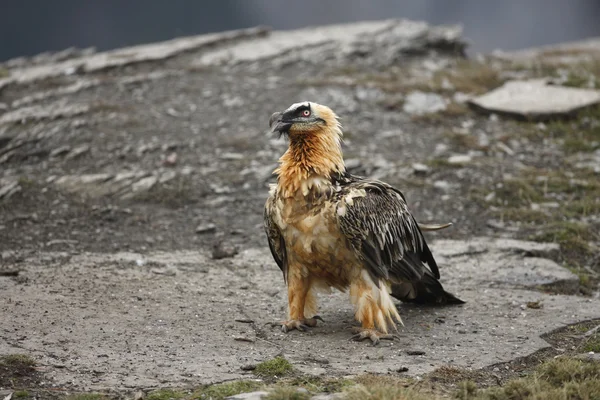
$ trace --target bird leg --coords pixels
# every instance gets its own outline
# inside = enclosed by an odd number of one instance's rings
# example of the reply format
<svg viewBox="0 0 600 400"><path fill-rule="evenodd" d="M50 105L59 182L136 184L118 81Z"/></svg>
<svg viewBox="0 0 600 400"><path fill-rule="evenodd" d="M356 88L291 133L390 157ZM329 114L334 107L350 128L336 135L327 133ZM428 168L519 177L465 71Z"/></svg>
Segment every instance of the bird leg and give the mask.
<svg viewBox="0 0 600 400"><path fill-rule="evenodd" d="M317 326L317 320L324 321L320 316L316 315L311 318L306 318L304 312L310 285L308 279L297 274L291 273L288 278L288 320L282 323L281 327L283 332L287 333L288 332L295 329L301 331L306 331L308 328Z"/></svg>
<svg viewBox="0 0 600 400"><path fill-rule="evenodd" d="M388 333L388 325L397 330L394 320L403 323L389 295L389 288L384 282L380 282L379 286L375 285L371 279L367 274L363 274L363 276L351 284L350 291L351 300L355 306L355 316L357 320L361 322L361 327L353 330L357 333L351 337L351 340L361 341L368 338L374 345L378 344L380 340L393 340L396 336Z"/></svg>

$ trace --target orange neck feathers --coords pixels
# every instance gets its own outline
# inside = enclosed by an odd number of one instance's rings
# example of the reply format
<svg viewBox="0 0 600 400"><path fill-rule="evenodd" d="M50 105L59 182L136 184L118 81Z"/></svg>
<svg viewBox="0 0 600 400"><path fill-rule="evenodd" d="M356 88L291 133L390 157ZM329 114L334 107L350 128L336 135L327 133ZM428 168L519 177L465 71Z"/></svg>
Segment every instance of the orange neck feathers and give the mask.
<svg viewBox="0 0 600 400"><path fill-rule="evenodd" d="M293 196L301 189L303 182L313 177L322 177L329 180L332 174L345 171L345 169L341 147L341 131L337 123L332 126L327 126L316 132L298 133L291 133L289 148L279 160L280 165L274 172L278 177L278 185L282 190L284 197Z"/></svg>

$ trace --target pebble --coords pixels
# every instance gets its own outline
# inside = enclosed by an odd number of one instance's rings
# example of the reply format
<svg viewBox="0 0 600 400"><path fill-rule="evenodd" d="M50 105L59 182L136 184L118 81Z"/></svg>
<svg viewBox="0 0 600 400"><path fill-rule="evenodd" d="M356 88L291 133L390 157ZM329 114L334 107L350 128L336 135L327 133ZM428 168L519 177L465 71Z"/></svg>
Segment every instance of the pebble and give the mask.
<svg viewBox="0 0 600 400"><path fill-rule="evenodd" d="M427 173L431 170L430 169L427 165L419 163L414 163L413 165L412 163L412 168L415 175L419 175L423 176L428 174Z"/></svg>
<svg viewBox="0 0 600 400"><path fill-rule="evenodd" d="M91 150L89 145L82 145L77 147L76 147L68 153L65 159L68 160L75 159Z"/></svg>
<svg viewBox="0 0 600 400"><path fill-rule="evenodd" d="M212 256L213 259L217 260L221 259L234 257L238 253L238 249L235 245L228 243L224 241L219 241L213 245Z"/></svg>
<svg viewBox="0 0 600 400"><path fill-rule="evenodd" d="M433 187L438 189L445 190L449 190L450 188L450 183L446 181L440 180L439 181L435 181L433 184Z"/></svg>
<svg viewBox="0 0 600 400"><path fill-rule="evenodd" d="M61 146L52 150L49 155L51 158L61 156L71 151L71 147L66 145L65 146Z"/></svg>
<svg viewBox="0 0 600 400"><path fill-rule="evenodd" d="M212 233L216 231L216 225L213 223L207 223L199 225L194 232L198 234Z"/></svg>
<svg viewBox="0 0 600 400"><path fill-rule="evenodd" d="M448 161L449 164L458 165L462 165L470 163L472 161L472 157L468 155L454 155L449 157L447 161Z"/></svg>
<svg viewBox="0 0 600 400"><path fill-rule="evenodd" d="M407 94L403 107L403 111L409 114L420 115L439 112L446 109L447 105L446 100L438 94L434 93L428 93L419 91L415 91Z"/></svg>

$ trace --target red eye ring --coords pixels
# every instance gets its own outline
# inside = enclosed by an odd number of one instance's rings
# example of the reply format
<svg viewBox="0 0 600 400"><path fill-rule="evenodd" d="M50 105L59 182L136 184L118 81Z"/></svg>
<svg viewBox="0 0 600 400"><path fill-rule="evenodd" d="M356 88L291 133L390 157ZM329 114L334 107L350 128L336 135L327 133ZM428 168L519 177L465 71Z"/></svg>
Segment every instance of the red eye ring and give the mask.
<svg viewBox="0 0 600 400"><path fill-rule="evenodd" d="M304 110L302 113L303 116L306 117L310 116L311 113L310 110Z"/></svg>

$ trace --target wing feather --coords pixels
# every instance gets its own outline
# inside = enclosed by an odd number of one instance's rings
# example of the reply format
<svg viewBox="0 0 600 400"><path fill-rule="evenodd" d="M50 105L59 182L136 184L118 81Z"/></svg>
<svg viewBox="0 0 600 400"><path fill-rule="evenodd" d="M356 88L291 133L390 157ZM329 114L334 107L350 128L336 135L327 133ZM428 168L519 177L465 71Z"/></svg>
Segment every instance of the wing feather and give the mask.
<svg viewBox="0 0 600 400"><path fill-rule="evenodd" d="M336 213L341 231L362 260L376 283L382 278L387 280L408 282L421 280L425 274L427 263L434 277L439 278L439 270L431 252L427 245L417 222L409 211L404 197L401 192L380 181L363 179L356 180L346 186L337 206L345 206L345 212ZM351 202L345 202L345 196L353 197ZM357 195L364 192L364 196ZM352 193L357 193L355 198Z"/></svg>
<svg viewBox="0 0 600 400"><path fill-rule="evenodd" d="M288 267L287 256L285 242L283 236L273 219L273 214L275 211L275 199L272 195L266 202L264 212L264 227L271 253L275 261L283 273L284 279L287 283Z"/></svg>

